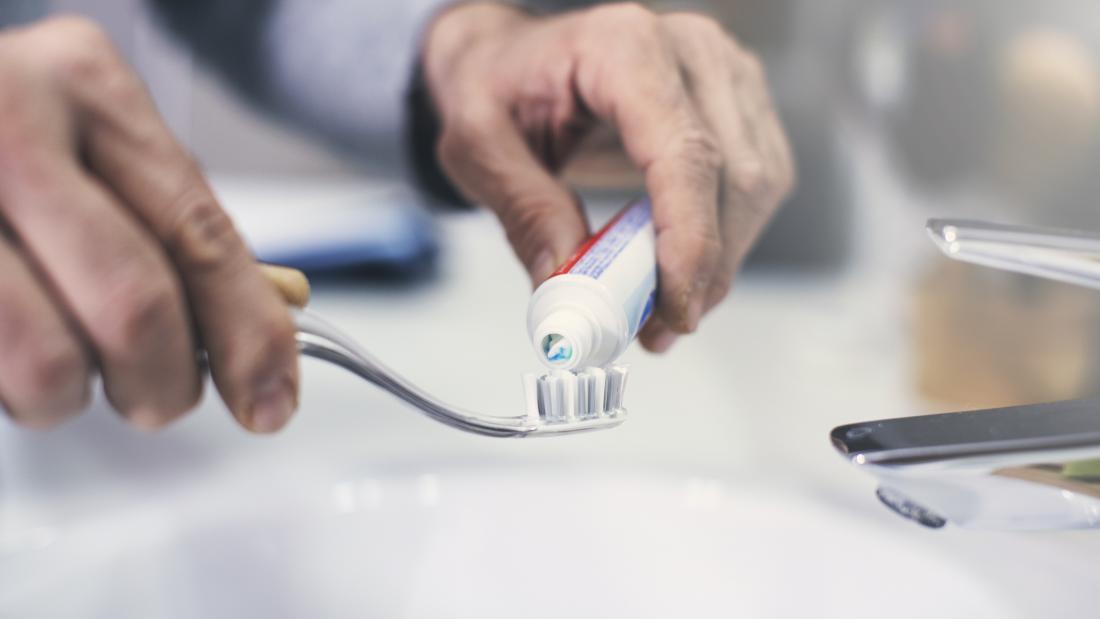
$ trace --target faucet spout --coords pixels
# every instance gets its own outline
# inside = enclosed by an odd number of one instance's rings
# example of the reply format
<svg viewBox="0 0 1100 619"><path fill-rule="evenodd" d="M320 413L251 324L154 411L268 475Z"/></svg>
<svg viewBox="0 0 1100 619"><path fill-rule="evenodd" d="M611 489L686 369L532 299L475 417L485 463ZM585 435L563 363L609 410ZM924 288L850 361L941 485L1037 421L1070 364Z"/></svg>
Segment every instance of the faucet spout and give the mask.
<svg viewBox="0 0 1100 619"><path fill-rule="evenodd" d="M831 436L834 445L849 461L879 478L878 499L898 514L935 529L949 523L965 527L1008 530L1086 528L1100 528L1100 399L1092 399L885 420L847 425L834 429Z"/></svg>

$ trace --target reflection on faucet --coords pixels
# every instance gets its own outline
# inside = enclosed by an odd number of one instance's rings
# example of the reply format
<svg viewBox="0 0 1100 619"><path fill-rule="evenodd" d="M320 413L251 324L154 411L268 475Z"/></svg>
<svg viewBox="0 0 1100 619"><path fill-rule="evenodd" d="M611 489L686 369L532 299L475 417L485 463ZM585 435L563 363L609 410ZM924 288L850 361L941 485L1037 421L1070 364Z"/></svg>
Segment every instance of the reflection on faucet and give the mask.
<svg viewBox="0 0 1100 619"><path fill-rule="evenodd" d="M1021 467L1011 467L995 470L992 474L1012 479L1016 479L1063 489L1075 493L1093 497L1100 499L1100 473L1096 470L1100 465L1100 459L1090 459L1062 464L1038 464Z"/></svg>

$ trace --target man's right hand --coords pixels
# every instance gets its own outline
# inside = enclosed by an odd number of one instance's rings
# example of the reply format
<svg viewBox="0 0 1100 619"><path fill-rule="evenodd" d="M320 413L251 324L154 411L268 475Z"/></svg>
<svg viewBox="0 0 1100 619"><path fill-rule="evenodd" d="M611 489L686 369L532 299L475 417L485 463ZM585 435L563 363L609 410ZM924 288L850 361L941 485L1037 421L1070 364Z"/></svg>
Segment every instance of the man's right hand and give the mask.
<svg viewBox="0 0 1100 619"><path fill-rule="evenodd" d="M274 287L265 280L192 158L171 135L141 83L97 27L81 18L63 17L0 33L0 403L13 418L32 427L50 426L80 411L88 402L90 377L99 369L111 404L137 426L158 427L192 409L199 400L203 382L195 351L205 348L216 387L238 420L253 431L273 431L285 424L296 406L298 374L293 324Z"/></svg>
<svg viewBox="0 0 1100 619"><path fill-rule="evenodd" d="M423 57L426 80L443 128L438 145L439 160L453 182L473 201L486 204L498 215L513 247L537 287L590 233L575 193L557 175L591 131L602 125L620 137L626 158L644 175L646 191L652 200L660 294L655 311L639 335L640 344L657 353L667 350L680 334L694 332L703 316L725 297L740 266L774 212L793 188L794 161L760 61L707 15L687 13L657 13L636 3L612 3L545 16L532 15L504 1L460 2L438 15L426 33Z"/></svg>

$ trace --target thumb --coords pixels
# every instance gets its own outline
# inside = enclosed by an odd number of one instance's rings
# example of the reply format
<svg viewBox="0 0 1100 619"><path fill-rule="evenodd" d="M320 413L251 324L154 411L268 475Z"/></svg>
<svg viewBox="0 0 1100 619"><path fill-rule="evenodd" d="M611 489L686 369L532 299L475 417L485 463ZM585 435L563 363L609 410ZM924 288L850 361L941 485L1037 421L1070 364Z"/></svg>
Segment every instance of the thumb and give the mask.
<svg viewBox="0 0 1100 619"><path fill-rule="evenodd" d="M510 115L486 105L479 113L470 113L445 125L438 149L440 163L451 179L467 197L488 207L497 215L517 256L525 267L536 286L547 278L555 268L569 257L588 235L588 226L577 197L538 160Z"/></svg>

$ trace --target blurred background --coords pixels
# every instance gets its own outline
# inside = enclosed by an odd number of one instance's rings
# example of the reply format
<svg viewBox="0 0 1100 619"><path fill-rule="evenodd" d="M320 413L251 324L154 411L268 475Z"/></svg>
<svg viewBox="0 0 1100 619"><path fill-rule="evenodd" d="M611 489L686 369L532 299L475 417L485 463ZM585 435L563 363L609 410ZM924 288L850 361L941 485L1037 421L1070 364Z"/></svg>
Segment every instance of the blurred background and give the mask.
<svg viewBox="0 0 1100 619"><path fill-rule="evenodd" d="M650 2L656 9L698 9L719 17L740 40L763 56L794 145L800 173L799 188L759 246L749 267L823 273L852 266L853 256L899 252L893 231L905 225L914 237L922 219L931 216L969 217L1100 231L1100 214L1093 201L1100 184L1100 15L1095 7L1076 1L938 0L918 3L883 0L843 0L826 4L805 0ZM914 381L932 399L946 406L999 404L1077 395L1095 391L1097 307L1091 293L934 259L904 271L911 280ZM142 0L85 1L53 0L54 9L88 13L104 24L146 77L164 115L214 177L360 179L391 174L374 152L367 158L315 138L251 108L225 83L168 38ZM875 186L863 212L857 207L860 181Z"/></svg>

